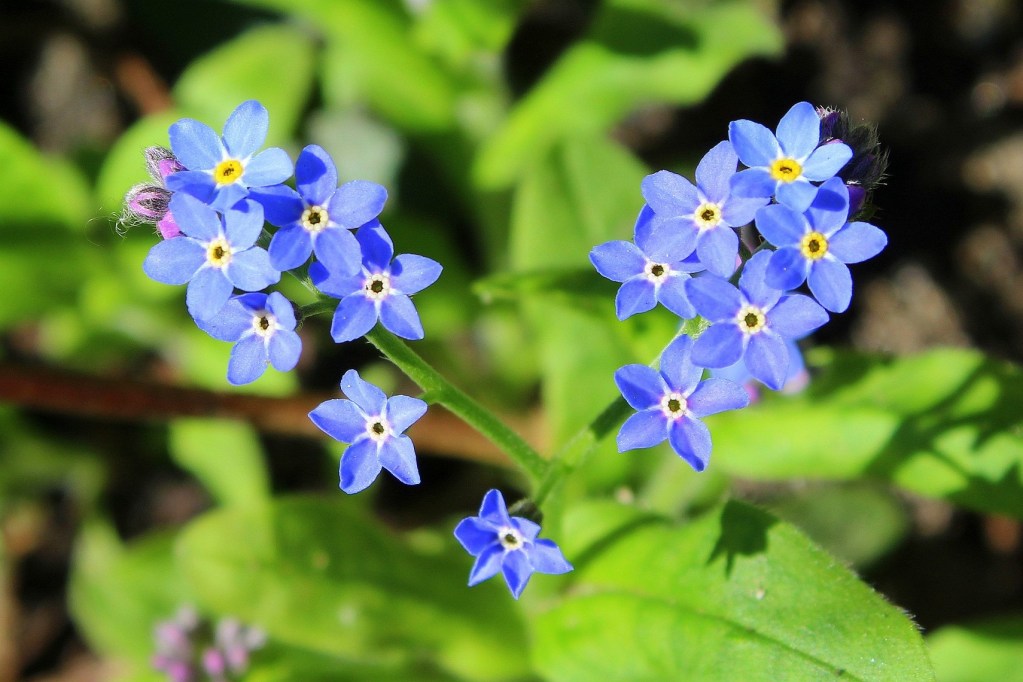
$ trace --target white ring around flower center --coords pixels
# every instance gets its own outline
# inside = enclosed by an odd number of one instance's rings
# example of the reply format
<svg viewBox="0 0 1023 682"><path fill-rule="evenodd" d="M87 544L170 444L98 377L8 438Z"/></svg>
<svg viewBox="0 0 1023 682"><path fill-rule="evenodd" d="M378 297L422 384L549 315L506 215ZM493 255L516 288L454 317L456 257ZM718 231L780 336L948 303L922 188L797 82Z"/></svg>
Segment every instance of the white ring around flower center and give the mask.
<svg viewBox="0 0 1023 682"><path fill-rule="evenodd" d="M661 400L660 405L663 414L670 420L677 420L686 414L688 407L686 398L680 392L671 392L664 395Z"/></svg>
<svg viewBox="0 0 1023 682"><path fill-rule="evenodd" d="M391 294L390 276L386 273L375 273L366 278L364 282L363 289L368 299L376 301L387 298Z"/></svg>
<svg viewBox="0 0 1023 682"><path fill-rule="evenodd" d="M369 438L376 442L381 442L393 435L392 430L386 418L382 415L369 416L366 420L366 432Z"/></svg>
<svg viewBox="0 0 1023 682"><path fill-rule="evenodd" d="M722 221L722 209L720 204L712 202L702 202L693 213L693 219L696 225L701 231L716 228Z"/></svg>
<svg viewBox="0 0 1023 682"><path fill-rule="evenodd" d="M741 308L735 317L736 323L742 332L749 335L760 333L766 328L766 316L762 309L756 306L750 305L746 305Z"/></svg>
<svg viewBox="0 0 1023 682"><path fill-rule="evenodd" d="M648 260L644 268L644 275L647 280L655 284L660 284L667 280L674 272L668 264L652 262Z"/></svg>
<svg viewBox="0 0 1023 682"><path fill-rule="evenodd" d="M279 327L275 316L268 311L262 310L253 314L252 323L252 327L255 334L265 339L271 337Z"/></svg>
<svg viewBox="0 0 1023 682"><path fill-rule="evenodd" d="M498 534L499 542L505 550L510 551L519 549L523 546L524 542L522 535L517 529L509 526L499 528Z"/></svg>
<svg viewBox="0 0 1023 682"><path fill-rule="evenodd" d="M224 268L231 262L233 253L230 245L223 237L219 237L206 244L206 260L209 265L216 268Z"/></svg>
<svg viewBox="0 0 1023 682"><path fill-rule="evenodd" d="M303 228L308 232L314 234L321 232L329 226L330 218L328 213L325 207L315 205L309 207L303 211L300 221Z"/></svg>

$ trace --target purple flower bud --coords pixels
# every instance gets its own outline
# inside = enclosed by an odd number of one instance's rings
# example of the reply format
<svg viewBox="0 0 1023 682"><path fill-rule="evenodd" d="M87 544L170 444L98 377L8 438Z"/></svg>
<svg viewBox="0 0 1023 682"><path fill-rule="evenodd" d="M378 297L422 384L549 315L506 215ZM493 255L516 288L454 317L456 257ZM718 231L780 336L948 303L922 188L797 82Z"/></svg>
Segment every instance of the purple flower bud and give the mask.
<svg viewBox="0 0 1023 682"><path fill-rule="evenodd" d="M223 678L227 668L225 657L217 648L209 648L203 653L202 662L203 668L210 677L215 679L219 679Z"/></svg>
<svg viewBox="0 0 1023 682"><path fill-rule="evenodd" d="M166 178L171 174L185 169L170 150L160 146L153 146L146 149L144 152L147 170L153 180L163 186Z"/></svg>
<svg viewBox="0 0 1023 682"><path fill-rule="evenodd" d="M153 185L139 184L132 187L125 197L126 210L140 221L154 223L162 219L167 211L171 193L165 189Z"/></svg>
<svg viewBox="0 0 1023 682"><path fill-rule="evenodd" d="M850 216L870 212L869 197L873 191L883 180L887 166L887 154L880 146L876 126L864 124L855 126L850 123L848 112L822 107L818 107L817 112L821 120L820 143L842 142L853 150L853 156L838 174L846 184L850 192Z"/></svg>

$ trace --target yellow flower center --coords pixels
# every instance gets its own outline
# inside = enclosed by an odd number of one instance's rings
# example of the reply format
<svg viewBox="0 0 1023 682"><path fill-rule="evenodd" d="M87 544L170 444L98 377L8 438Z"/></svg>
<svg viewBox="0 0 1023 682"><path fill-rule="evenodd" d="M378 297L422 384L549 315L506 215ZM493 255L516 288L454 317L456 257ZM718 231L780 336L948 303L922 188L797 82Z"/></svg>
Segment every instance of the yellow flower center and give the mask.
<svg viewBox="0 0 1023 682"><path fill-rule="evenodd" d="M824 257L828 251L828 242L826 237L821 233L814 231L802 237L801 246L801 252L805 258L812 260L818 260Z"/></svg>
<svg viewBox="0 0 1023 682"><path fill-rule="evenodd" d="M325 229L329 224L329 214L322 206L311 206L304 211L301 217L301 223L304 229L311 233L318 233Z"/></svg>
<svg viewBox="0 0 1023 682"><path fill-rule="evenodd" d="M753 334L760 333L766 327L766 317L764 313L759 307L748 305L741 308L735 317L741 331L746 334Z"/></svg>
<svg viewBox="0 0 1023 682"><path fill-rule="evenodd" d="M214 169L213 174L215 182L219 185L226 185L234 183L241 178L244 168L240 161L233 159L228 159L218 163Z"/></svg>
<svg viewBox="0 0 1023 682"><path fill-rule="evenodd" d="M801 177L803 170L801 164L794 159L790 158L782 158L776 160L771 163L770 170L771 177L776 180L782 182L789 183L794 181Z"/></svg>
<svg viewBox="0 0 1023 682"><path fill-rule="evenodd" d="M229 244L223 238L219 238L207 244L207 262L212 266L218 268L226 267L230 262L232 258L232 252Z"/></svg>
<svg viewBox="0 0 1023 682"><path fill-rule="evenodd" d="M721 205L710 202L704 202L698 206L693 215L694 222L700 230L706 230L714 228L722 222Z"/></svg>

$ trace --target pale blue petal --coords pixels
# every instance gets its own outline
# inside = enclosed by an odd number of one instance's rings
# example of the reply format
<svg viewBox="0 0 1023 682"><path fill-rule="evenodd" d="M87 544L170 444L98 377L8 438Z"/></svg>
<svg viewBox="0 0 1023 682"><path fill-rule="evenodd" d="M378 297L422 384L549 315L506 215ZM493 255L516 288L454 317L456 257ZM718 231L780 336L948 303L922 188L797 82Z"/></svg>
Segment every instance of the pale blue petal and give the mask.
<svg viewBox="0 0 1023 682"><path fill-rule="evenodd" d="M766 283L766 272L768 264L773 254L769 251L760 251L752 256L745 264L739 280L739 287L750 303L765 309L771 308L779 299L782 293Z"/></svg>
<svg viewBox="0 0 1023 682"><path fill-rule="evenodd" d="M275 226L284 227L295 224L300 220L306 206L295 190L285 185L274 185L269 187L253 188L248 195L263 207L266 220Z"/></svg>
<svg viewBox="0 0 1023 682"><path fill-rule="evenodd" d="M502 568L502 573L507 584L514 598L518 599L521 593L527 585L532 574L533 570L523 550L509 551L505 557Z"/></svg>
<svg viewBox="0 0 1023 682"><path fill-rule="evenodd" d="M875 256L883 250L887 244L887 236L883 231L871 224L857 221L849 223L833 235L829 242L830 253L844 263L859 263Z"/></svg>
<svg viewBox="0 0 1023 682"><path fill-rule="evenodd" d="M300 153L295 166L296 185L302 197L311 205L316 205L326 208L326 203L337 188L338 177L335 163L328 153L318 145L308 145ZM331 219L337 221L337 217L328 209Z"/></svg>
<svg viewBox="0 0 1023 682"><path fill-rule="evenodd" d="M650 311L656 304L656 299L653 282L641 277L637 277L624 283L619 289L616 295L616 314L619 320L624 320L635 314Z"/></svg>
<svg viewBox="0 0 1023 682"><path fill-rule="evenodd" d="M731 182L731 196L742 198L754 198L766 200L774 195L778 184L768 171L761 167L755 167L743 170L733 175Z"/></svg>
<svg viewBox="0 0 1023 682"><path fill-rule="evenodd" d="M173 172L165 181L167 188L173 192L175 197L187 195L197 199L204 204L208 204L213 200L216 189L216 184L210 174L204 171L186 171Z"/></svg>
<svg viewBox="0 0 1023 682"><path fill-rule="evenodd" d="M643 410L657 406L668 388L660 374L649 366L638 364L631 364L619 368L614 375L614 380L626 401L633 409Z"/></svg>
<svg viewBox="0 0 1023 682"><path fill-rule="evenodd" d="M194 119L186 118L178 121L171 125L168 131L171 147L177 160L186 168L192 171L212 170L221 159L221 144L219 136L212 128Z"/></svg>
<svg viewBox="0 0 1023 682"><path fill-rule="evenodd" d="M504 559L505 552L499 541L481 551L470 573L468 584L470 587L478 584L496 575L501 569Z"/></svg>
<svg viewBox="0 0 1023 682"><path fill-rule="evenodd" d="M765 273L765 280L767 285L781 291L787 291L799 287L805 280L810 268L810 263L802 254L799 249L792 247L785 247L773 253Z"/></svg>
<svg viewBox="0 0 1023 682"><path fill-rule="evenodd" d="M768 242L778 248L799 245L804 235L809 231L809 227L803 215L779 204L766 206L756 213L756 227Z"/></svg>
<svg viewBox="0 0 1023 682"><path fill-rule="evenodd" d="M177 285L186 284L206 261L206 250L199 242L188 237L180 236L159 242L150 249L143 263L143 269L147 276L154 280L165 284Z"/></svg>
<svg viewBox="0 0 1023 682"><path fill-rule="evenodd" d="M492 523L497 527L510 526L511 522L504 499L499 490L491 489L485 495L481 504L479 515L482 519Z"/></svg>
<svg viewBox="0 0 1023 682"><path fill-rule="evenodd" d="M222 341L237 342L246 333L252 329L253 311L239 301L240 297L232 297L217 316L205 321L196 320L197 326L211 336ZM255 293L249 296L257 296Z"/></svg>
<svg viewBox="0 0 1023 682"><path fill-rule="evenodd" d="M697 419L688 417L676 421L669 427L668 436L669 443L674 451L688 463L696 472L702 472L706 467L711 451L712 446L710 432L704 423Z"/></svg>
<svg viewBox="0 0 1023 682"><path fill-rule="evenodd" d="M721 203L726 199L730 192L730 179L736 173L738 162L738 157L731 144L726 140L717 144L705 155L696 168L695 177L699 188L710 202Z"/></svg>
<svg viewBox="0 0 1023 682"><path fill-rule="evenodd" d="M384 270L388 268L393 256L393 243L383 226L378 223L364 226L357 231L356 236L361 248L363 261L370 269Z"/></svg>
<svg viewBox="0 0 1023 682"><path fill-rule="evenodd" d="M535 540L532 548L528 553L528 558L532 567L536 572L555 575L566 573L573 570L573 566L566 560L561 550L553 541L547 539Z"/></svg>
<svg viewBox="0 0 1023 682"><path fill-rule="evenodd" d="M358 292L344 297L339 304L332 321L331 332L332 338L338 343L349 341L362 337L376 325L378 317L376 306L360 292Z"/></svg>
<svg viewBox="0 0 1023 682"><path fill-rule="evenodd" d="M380 464L401 482L407 485L415 485L421 483L413 444L409 436L399 436L385 441L378 450L378 457Z"/></svg>
<svg viewBox="0 0 1023 682"><path fill-rule="evenodd" d="M187 194L175 193L170 200L169 209L173 214L181 232L188 236L204 242L212 241L222 234L222 223L220 218L214 210L198 199Z"/></svg>
<svg viewBox="0 0 1023 682"><path fill-rule="evenodd" d="M349 369L343 376L340 383L340 387L346 396L369 415L379 415L386 409L387 395L378 387L373 384L362 379L357 370Z"/></svg>
<svg viewBox="0 0 1023 682"><path fill-rule="evenodd" d="M403 254L396 257L390 266L391 282L394 289L404 294L411 295L419 292L436 282L442 271L442 265L429 258L412 254Z"/></svg>
<svg viewBox="0 0 1023 682"><path fill-rule="evenodd" d="M246 249L254 245L261 234L264 224L263 208L258 202L246 200L224 212L224 230L227 240L235 250Z"/></svg>
<svg viewBox="0 0 1023 682"><path fill-rule="evenodd" d="M743 305L743 301L741 295L735 286L720 278L712 276L690 278L686 285L688 297L690 302L701 316L712 322L731 321Z"/></svg>
<svg viewBox="0 0 1023 682"><path fill-rule="evenodd" d="M332 399L322 403L309 413L310 420L326 434L343 443L351 443L366 434L366 423L367 415L352 400Z"/></svg>
<svg viewBox="0 0 1023 682"><path fill-rule="evenodd" d="M849 213L849 190L841 179L836 177L829 180L819 187L816 197L807 211L806 216L813 228L827 236L831 235L846 223Z"/></svg>
<svg viewBox="0 0 1023 682"><path fill-rule="evenodd" d="M702 382L690 396L687 401L690 412L695 416L701 418L725 411L741 409L748 405L750 398L745 388L738 384L723 378L711 378Z"/></svg>
<svg viewBox="0 0 1023 682"><path fill-rule="evenodd" d="M301 339L298 334L291 330L279 329L271 337L269 343L269 359L275 369L282 372L290 371L296 366L301 355L302 347Z"/></svg>
<svg viewBox="0 0 1023 682"><path fill-rule="evenodd" d="M722 324L714 324L706 330L699 336L694 344L691 360L694 364L708 368L718 368L730 366L739 360L743 354L743 335L735 323L730 321Z"/></svg>
<svg viewBox="0 0 1023 682"><path fill-rule="evenodd" d="M233 289L232 284L219 269L204 267L199 270L191 280L186 291L186 303L189 313L198 320L207 320L218 314L225 305L230 297Z"/></svg>
<svg viewBox="0 0 1023 682"><path fill-rule="evenodd" d="M627 419L620 429L616 440L618 451L623 452L635 449L650 448L664 441L667 436L667 420L659 408L653 408L638 412Z"/></svg>
<svg viewBox="0 0 1023 682"><path fill-rule="evenodd" d="M688 299L685 282L690 278L684 275L676 275L665 280L655 292L656 299L670 311L683 319L690 319L696 316L696 311Z"/></svg>
<svg viewBox="0 0 1023 682"><path fill-rule="evenodd" d="M312 252L312 241L308 232L299 225L291 225L277 231L271 240L268 250L269 257L272 267L283 272L299 267L307 261Z"/></svg>
<svg viewBox="0 0 1023 682"><path fill-rule="evenodd" d="M255 247L234 253L231 261L224 271L230 281L238 288L245 291L258 291L276 283L280 280L281 273L272 267L269 256L265 250Z"/></svg>
<svg viewBox="0 0 1023 682"><path fill-rule="evenodd" d="M249 335L235 344L231 351L227 375L228 381L235 385L247 384L259 378L264 372L268 363L266 349L262 339L255 335Z"/></svg>
<svg viewBox="0 0 1023 682"><path fill-rule="evenodd" d="M828 321L829 317L823 308L806 295L794 294L782 298L779 302L767 315L767 325L773 331L783 337L794 339L802 338L823 325Z"/></svg>
<svg viewBox="0 0 1023 682"><path fill-rule="evenodd" d="M816 196L818 188L803 177L790 182L784 183L778 183L776 194L777 201L782 204L799 213L805 212L811 204Z"/></svg>
<svg viewBox="0 0 1023 682"><path fill-rule="evenodd" d="M384 327L395 335L408 340L418 340L424 338L424 332L420 318L414 305L409 297L401 294L394 294L382 300L380 307L380 320Z"/></svg>
<svg viewBox="0 0 1023 682"><path fill-rule="evenodd" d="M329 272L335 273L339 276L353 276L361 273L362 257L360 245L353 234L347 230L339 227L330 227L317 235L311 243L318 259L325 264Z"/></svg>
<svg viewBox="0 0 1023 682"><path fill-rule="evenodd" d="M798 160L805 159L817 146L820 140L820 119L813 105L807 102L800 102L795 105L783 116L777 128L777 139L785 155Z"/></svg>
<svg viewBox="0 0 1023 682"><path fill-rule="evenodd" d="M512 517L512 523L527 542L534 542L541 529L539 525L523 517Z"/></svg>
<svg viewBox="0 0 1023 682"><path fill-rule="evenodd" d="M248 189L241 181L226 185L220 186L216 188L210 201L210 206L217 210L222 212L233 207L248 196Z"/></svg>
<svg viewBox="0 0 1023 682"><path fill-rule="evenodd" d="M357 293L361 294L364 282L364 277L361 273L353 276L340 273L332 273L320 262L313 262L309 267L309 275L312 282L321 292L340 299Z"/></svg>
<svg viewBox="0 0 1023 682"><path fill-rule="evenodd" d="M825 258L816 262L809 271L808 282L810 290L819 303L827 310L836 313L841 313L848 309L852 294L852 280L850 272L847 266L836 259Z"/></svg>
<svg viewBox="0 0 1023 682"><path fill-rule="evenodd" d="M722 206L721 215L723 224L733 227L741 227L750 223L759 209L765 206L770 200L769 196L753 197L745 197L731 196Z"/></svg>
<svg viewBox="0 0 1023 682"><path fill-rule="evenodd" d="M340 483L339 487L348 494L354 494L362 491L372 484L381 471L381 465L376 454L376 444L368 438L352 445L343 453L339 467Z"/></svg>
<svg viewBox="0 0 1023 682"><path fill-rule="evenodd" d="M780 156L781 149L775 136L769 129L762 125L748 120L739 120L729 123L729 140L742 163L750 167L765 167Z"/></svg>
<svg viewBox="0 0 1023 682"><path fill-rule="evenodd" d="M751 338L746 352L744 356L745 362L752 376L774 390L779 390L783 385L787 375L789 356L785 341L779 336L765 331L755 335Z"/></svg>
<svg viewBox="0 0 1023 682"><path fill-rule="evenodd" d="M428 408L427 403L420 399L402 395L396 395L386 400L386 415L389 422L396 433L402 433L424 415Z"/></svg>
<svg viewBox="0 0 1023 682"><path fill-rule="evenodd" d="M328 209L331 219L344 228L355 229L378 217L382 211L387 199L387 191L381 184L365 181L351 181L339 187L330 200Z"/></svg>
<svg viewBox="0 0 1023 682"><path fill-rule="evenodd" d="M699 384L704 369L691 363L691 354L694 342L690 337L682 335L675 337L662 353L660 359L660 372L664 377L670 390L677 391L686 396Z"/></svg>
<svg viewBox="0 0 1023 682"><path fill-rule="evenodd" d="M268 113L265 107L257 101L251 100L241 103L231 114L224 125L224 143L232 157L239 159L243 159L252 155L264 142L268 131L269 121Z"/></svg>
<svg viewBox="0 0 1023 682"><path fill-rule="evenodd" d="M279 184L288 179L293 174L293 166L290 158L284 150L279 148L269 148L259 153L247 163L241 180L249 187L261 187Z"/></svg>
<svg viewBox="0 0 1023 682"><path fill-rule="evenodd" d="M651 261L663 263L672 263L683 260L693 252L696 246L697 231L690 217L663 220L656 218L649 223L649 229L637 230L635 235L636 243Z"/></svg>
<svg viewBox="0 0 1023 682"><path fill-rule="evenodd" d="M738 237L734 229L720 224L718 227L702 232L697 239L696 254L700 261L709 272L720 277L729 278L734 272L737 266L737 259L739 243Z"/></svg>
<svg viewBox="0 0 1023 682"><path fill-rule="evenodd" d="M817 148L803 164L803 175L810 180L820 182L828 179L834 176L846 165L853 155L851 148L842 142L829 142Z"/></svg>
<svg viewBox="0 0 1023 682"><path fill-rule="evenodd" d="M477 517L468 517L459 522L454 531L454 535L465 550L472 556L476 556L492 545L499 545L499 540L492 525Z"/></svg>
<svg viewBox="0 0 1023 682"><path fill-rule="evenodd" d="M646 258L637 246L630 242L618 240L606 242L593 248L590 253L590 260L599 274L606 278L616 282L623 282L643 272L646 264Z"/></svg>
<svg viewBox="0 0 1023 682"><path fill-rule="evenodd" d="M669 217L690 214L694 211L700 202L696 187L686 178L666 170L661 170L644 178L641 184L641 192L648 205L652 208L654 212L662 217Z"/></svg>

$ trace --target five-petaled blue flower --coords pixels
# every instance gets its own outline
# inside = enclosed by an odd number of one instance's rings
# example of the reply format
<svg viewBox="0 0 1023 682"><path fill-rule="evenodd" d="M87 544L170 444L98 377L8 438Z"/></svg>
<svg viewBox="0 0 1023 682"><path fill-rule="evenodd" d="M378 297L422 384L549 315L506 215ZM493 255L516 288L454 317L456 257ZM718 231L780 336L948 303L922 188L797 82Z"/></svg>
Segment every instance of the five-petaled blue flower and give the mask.
<svg viewBox="0 0 1023 682"><path fill-rule="evenodd" d="M280 293L274 292L268 295L261 293L251 293L232 297L217 316L211 320L197 322L199 327L218 340L235 342L229 361L227 376L230 383L238 385L252 382L259 378L270 363L277 371L287 372L295 367L301 354L301 339L295 331L296 320L292 304Z"/></svg>
<svg viewBox="0 0 1023 682"><path fill-rule="evenodd" d="M339 187L336 166L327 152L317 145L308 145L299 155L295 169L297 192L284 184L253 191L252 196L263 205L269 222L282 228L273 237L268 249L272 264L283 272L304 264L312 252L332 273L353 275L360 271L362 262L359 244L350 231L378 217L387 199L387 192L383 186L369 181L351 181Z"/></svg>
<svg viewBox="0 0 1023 682"><path fill-rule="evenodd" d="M281 184L292 174L293 166L286 152L279 148L270 148L255 154L265 141L269 123L268 111L258 101L251 100L242 103L231 114L225 124L223 137L218 136L212 128L196 120L187 118L175 122L169 129L170 144L175 156L187 169L168 176L166 181L168 189L187 193L220 210L231 208L247 196L249 188Z"/></svg>
<svg viewBox="0 0 1023 682"><path fill-rule="evenodd" d="M686 295L684 284L692 272L702 270L704 266L684 258L692 251L681 253L671 229L655 229L654 212L648 207L644 207L637 220L634 237L635 243L623 241L612 241L599 245L591 250L590 259L597 271L610 280L622 283L615 300L617 318L623 320L634 314L649 311L659 302L675 314L688 319L696 315Z"/></svg>
<svg viewBox="0 0 1023 682"><path fill-rule="evenodd" d="M408 254L398 255L392 262L393 244L389 236L379 223L372 223L359 228L356 237L361 247L363 261L361 272L355 275L346 275L330 271L320 262L313 263L309 270L310 277L320 291L341 300L333 318L331 333L335 341L339 343L356 339L370 331L378 320L393 334L406 339L415 340L423 338L424 332L418 313L409 296L433 284L439 278L442 268L440 264L426 257Z"/></svg>
<svg viewBox="0 0 1023 682"><path fill-rule="evenodd" d="M699 472L704 470L710 455L712 443L709 430L700 418L724 411L743 408L749 404L749 396L742 386L720 377L701 381L704 368L693 364L690 357L694 341L687 336L678 336L662 353L659 372L646 365L633 364L622 367L615 374L615 381L625 399L637 412L625 421L616 439L619 451L653 447L667 439L674 451Z"/></svg>
<svg viewBox="0 0 1023 682"><path fill-rule="evenodd" d="M817 186L810 182L822 182L836 175L852 157L851 147L836 140L819 146L821 122L816 109L809 102L800 102L792 107L779 122L776 135L763 125L747 120L732 121L729 126L729 138L740 160L749 167L735 175L732 180L732 191L736 196L751 197L776 197L777 201L798 212L806 211L817 193Z"/></svg>
<svg viewBox="0 0 1023 682"><path fill-rule="evenodd" d="M454 535L470 555L477 557L468 580L469 586L473 586L501 572L513 596L518 599L533 573L562 574L574 569L553 541L536 538L540 530L539 525L523 517L509 515L502 494L493 488L484 497L478 516L464 518L454 530Z"/></svg>
<svg viewBox="0 0 1023 682"><path fill-rule="evenodd" d="M784 339L799 339L828 322L828 313L810 297L799 294L786 295L765 283L765 272L772 253L762 250L750 258L745 265L737 288L723 279L711 276L692 279L688 284L688 295L698 313L712 323L695 341L691 360L698 365L709 368L727 367L742 358L752 376L774 390L781 389L788 374L789 355Z"/></svg>
<svg viewBox="0 0 1023 682"><path fill-rule="evenodd" d="M748 198L736 196L731 192L730 181L737 171L738 157L728 141L723 141L710 150L699 163L695 173L697 182L695 186L686 178L665 170L647 176L642 183L642 192L647 203L653 210L660 226L677 231L685 239L678 247L688 255L694 248L700 263L711 273L727 278L735 272L738 250L738 237L734 229L752 221L757 209L765 205L769 199L765 197Z"/></svg>
<svg viewBox="0 0 1023 682"><path fill-rule="evenodd" d="M403 432L425 414L428 405L420 399L399 395L388 398L381 389L361 379L356 370L349 370L342 376L341 387L348 399L327 400L308 414L315 425L335 439L349 444L341 458L339 472L341 490L350 494L362 491L374 481L382 468L386 469L400 481L408 485L418 484L420 480L413 443Z"/></svg>
<svg viewBox="0 0 1023 682"><path fill-rule="evenodd" d="M839 313L848 309L852 294L852 277L846 264L862 262L878 254L887 245L887 238L883 231L866 222L847 222L849 210L849 192L841 178L833 178L822 185L817 196L807 212L799 214L781 205L771 205L760 210L756 217L757 228L769 242L779 248L771 257L766 272L766 281L769 286L784 290L794 289L806 281L817 301L829 311Z"/></svg>
<svg viewBox="0 0 1023 682"><path fill-rule="evenodd" d="M280 272L271 267L267 251L254 246L263 228L263 210L259 204L247 199L220 215L213 209L187 194L175 193L170 202L170 208L181 231L182 235L161 242L152 247L143 264L144 272L154 280L168 284L188 284L186 301L189 312L197 320L207 321L223 309L235 287L245 291L258 291L280 280Z"/></svg>

